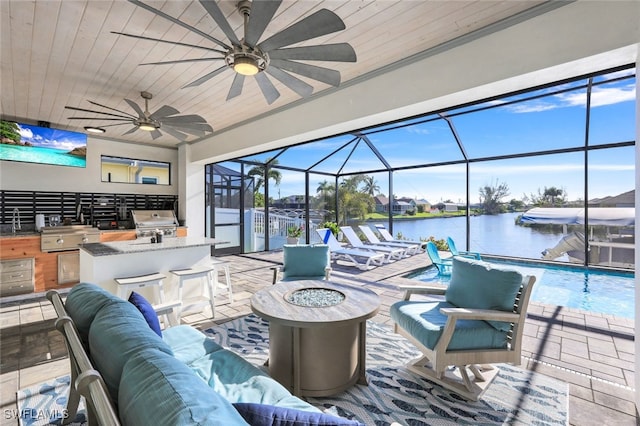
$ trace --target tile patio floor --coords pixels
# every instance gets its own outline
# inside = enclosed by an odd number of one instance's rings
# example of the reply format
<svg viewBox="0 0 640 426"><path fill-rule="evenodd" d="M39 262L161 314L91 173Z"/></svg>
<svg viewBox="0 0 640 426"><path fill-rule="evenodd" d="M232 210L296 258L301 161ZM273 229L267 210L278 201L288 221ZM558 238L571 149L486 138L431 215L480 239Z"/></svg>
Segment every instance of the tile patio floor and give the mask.
<svg viewBox="0 0 640 426"><path fill-rule="evenodd" d="M634 403L634 325L632 320L541 304L533 302L530 306L525 335L522 367L568 382L570 391L569 407L570 425L638 425ZM54 310L43 295L18 301L0 300L0 403L2 407L0 425L18 425L17 420L11 416L11 410L16 410L16 390L68 373L69 369L65 346L62 337L53 327ZM183 322L191 324L197 328L206 328L250 313L249 299L254 292L271 283L272 272L270 268L282 261L282 251L223 257L230 262L235 301L230 305L223 294L216 302L216 316L214 320L200 313L183 317ZM379 314L372 320L390 325L389 306L403 296L397 285L416 283L400 276L408 272L427 265L428 261L424 255L418 255L364 272L340 262L333 264L332 280L366 286L379 294L382 302Z"/></svg>

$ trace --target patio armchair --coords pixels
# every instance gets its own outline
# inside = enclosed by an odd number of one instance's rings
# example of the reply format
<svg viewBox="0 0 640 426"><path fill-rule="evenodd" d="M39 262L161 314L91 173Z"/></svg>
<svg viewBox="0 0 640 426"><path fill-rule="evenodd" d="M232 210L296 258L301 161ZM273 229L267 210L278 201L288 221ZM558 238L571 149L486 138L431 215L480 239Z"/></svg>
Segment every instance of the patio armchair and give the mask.
<svg viewBox="0 0 640 426"><path fill-rule="evenodd" d="M405 286L405 300L394 303L390 309L391 318L395 323L395 332L404 336L420 349L423 356L407 365L411 371L441 385L470 400L478 400L499 371L489 364L506 363L517 365L521 364L521 345L527 309L535 277L525 276L513 269L499 269L485 262L456 256L453 260L452 277L447 288ZM444 295L444 299L430 299L411 300L412 294Z"/></svg>
<svg viewBox="0 0 640 426"><path fill-rule="evenodd" d="M329 246L325 244L317 244L313 245L283 245L283 266L272 267L273 273L273 284L279 281L310 280L328 280L332 269L330 265L330 253Z"/></svg>
<svg viewBox="0 0 640 426"><path fill-rule="evenodd" d="M481 260L481 256L479 252L460 251L457 249L454 241L451 237L447 237L447 243L452 256L463 256L478 259L476 260Z"/></svg>
<svg viewBox="0 0 640 426"><path fill-rule="evenodd" d="M438 249L436 245L432 241L428 241L426 247L426 251L431 261L436 267L440 275L450 275L452 267L452 258L448 258L444 259L440 257Z"/></svg>

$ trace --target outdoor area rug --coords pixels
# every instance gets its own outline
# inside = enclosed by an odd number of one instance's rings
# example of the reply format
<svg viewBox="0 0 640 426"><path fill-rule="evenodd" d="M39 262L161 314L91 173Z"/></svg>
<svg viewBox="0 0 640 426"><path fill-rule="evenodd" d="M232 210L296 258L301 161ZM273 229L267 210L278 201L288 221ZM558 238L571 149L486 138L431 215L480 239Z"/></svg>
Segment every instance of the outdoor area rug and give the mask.
<svg viewBox="0 0 640 426"><path fill-rule="evenodd" d="M467 424L474 425L568 425L568 385L553 378L504 364L499 365L500 372L479 402L468 402L453 393L408 371L404 366L421 353L403 337L393 333L390 327L367 321L367 372L368 386L357 385L337 395L320 398L306 398L310 403L326 412L357 420L367 425L383 426L393 424L406 426ZM66 414L65 409L69 387L69 376L65 376L18 391L17 399L21 426L39 426L60 423ZM252 314L203 331L223 346L234 351L261 368L268 357L268 322ZM85 418L82 409L72 425L84 424Z"/></svg>
<svg viewBox="0 0 640 426"><path fill-rule="evenodd" d="M368 386L357 385L339 394L329 397L305 399L324 411L359 421L367 425L383 426L394 423L407 426L468 424L473 425L568 425L568 384L547 376L504 364L497 365L501 371L478 402L467 401L446 389L410 372L405 366L410 361L420 356L420 352L405 338L392 332L389 326L367 321L367 372ZM258 366L262 366L268 357L268 322L252 314L204 331L223 346L231 349Z"/></svg>

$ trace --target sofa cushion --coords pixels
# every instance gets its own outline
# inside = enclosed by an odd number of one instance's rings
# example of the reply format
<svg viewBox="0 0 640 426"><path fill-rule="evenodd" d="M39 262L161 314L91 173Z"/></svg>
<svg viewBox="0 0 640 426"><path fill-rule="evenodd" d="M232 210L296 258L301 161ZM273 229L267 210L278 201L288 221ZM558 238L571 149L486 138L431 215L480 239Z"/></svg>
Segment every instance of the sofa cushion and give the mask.
<svg viewBox="0 0 640 426"><path fill-rule="evenodd" d="M119 415L123 424L141 426L224 425L243 425L247 424L233 406L220 395L210 388L184 364L178 361L170 355L156 349L144 349L132 355L125 365L119 385Z"/></svg>
<svg viewBox="0 0 640 426"><path fill-rule="evenodd" d="M97 285L89 283L81 283L74 286L70 291L65 300L65 308L67 312L71 317L75 324L83 344L88 348L88 337L91 324L98 311L104 306L120 299Z"/></svg>
<svg viewBox="0 0 640 426"><path fill-rule="evenodd" d="M440 308L451 308L456 306L446 302L428 301L401 301L393 304L390 309L391 318L402 328L408 332L425 346L431 349L435 347L441 336L448 317L440 312ZM496 329L483 320L458 320L452 337L448 346L448 350L483 349L490 349L505 348L507 344L507 332Z"/></svg>
<svg viewBox="0 0 640 426"><path fill-rule="evenodd" d="M364 426L362 423L328 414L297 410L269 405L250 403L234 403L233 405L246 421L253 426L354 426Z"/></svg>
<svg viewBox="0 0 640 426"><path fill-rule="evenodd" d="M173 352L175 358L186 364L190 364L194 361L211 353L222 349L222 347L213 340L194 328L188 325L180 325L165 329L163 333L163 339L169 346Z"/></svg>
<svg viewBox="0 0 640 426"><path fill-rule="evenodd" d="M296 278L319 279L324 279L325 273L325 268L330 265L330 253L328 245L320 244L315 245L285 245L283 248L283 262L284 266L282 276L282 280L290 280Z"/></svg>
<svg viewBox="0 0 640 426"><path fill-rule="evenodd" d="M134 291L132 291L129 297L128 301L134 305L141 313L149 326L158 336L162 337L162 333L159 320L157 315L152 305L148 301L148 300L138 293Z"/></svg>
<svg viewBox="0 0 640 426"><path fill-rule="evenodd" d="M89 331L89 345L94 365L100 372L114 401L118 401L118 386L124 365L128 359L137 352L146 348L154 348L172 355L171 349L156 333L151 330L142 315L134 305L125 300L119 299L107 305L96 314Z"/></svg>
<svg viewBox="0 0 640 426"><path fill-rule="evenodd" d="M220 350L207 355L189 364L189 367L207 382L209 386L231 403L242 402L267 404L308 411L320 412L316 407L294 396L284 387L260 369L230 350Z"/></svg>
<svg viewBox="0 0 640 426"><path fill-rule="evenodd" d="M522 284L523 278L521 273L507 267L500 267L483 261L454 256L451 279L445 295L446 301L458 307L497 310L512 312L516 296ZM509 323L494 321L489 321L490 324L499 330L505 331L509 329Z"/></svg>

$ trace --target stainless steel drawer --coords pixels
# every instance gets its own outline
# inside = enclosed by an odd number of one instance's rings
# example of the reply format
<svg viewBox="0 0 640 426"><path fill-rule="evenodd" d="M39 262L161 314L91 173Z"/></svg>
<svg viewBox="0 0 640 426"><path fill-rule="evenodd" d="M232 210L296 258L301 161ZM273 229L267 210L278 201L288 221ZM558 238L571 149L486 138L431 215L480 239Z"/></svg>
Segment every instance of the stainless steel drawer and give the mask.
<svg viewBox="0 0 640 426"><path fill-rule="evenodd" d="M8 283L3 281L0 287L0 296L4 297L9 296L21 294L30 293L34 291L33 281L21 281Z"/></svg>
<svg viewBox="0 0 640 426"><path fill-rule="evenodd" d="M28 270L29 271L33 269L33 258L23 258L25 259L4 260L0 261L0 273Z"/></svg>
<svg viewBox="0 0 640 426"><path fill-rule="evenodd" d="M8 296L33 292L35 283L34 276L34 258L24 258L22 259L0 260L0 296Z"/></svg>

